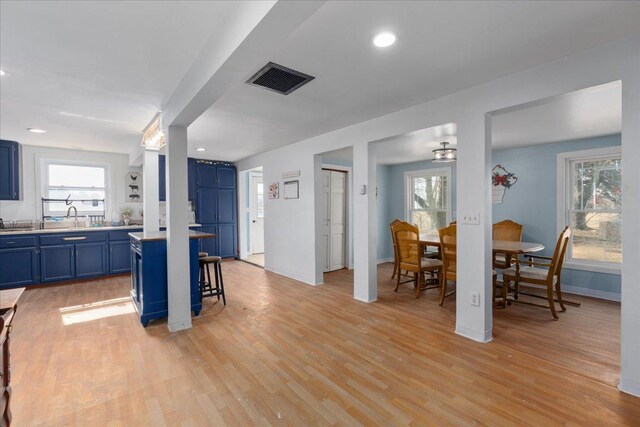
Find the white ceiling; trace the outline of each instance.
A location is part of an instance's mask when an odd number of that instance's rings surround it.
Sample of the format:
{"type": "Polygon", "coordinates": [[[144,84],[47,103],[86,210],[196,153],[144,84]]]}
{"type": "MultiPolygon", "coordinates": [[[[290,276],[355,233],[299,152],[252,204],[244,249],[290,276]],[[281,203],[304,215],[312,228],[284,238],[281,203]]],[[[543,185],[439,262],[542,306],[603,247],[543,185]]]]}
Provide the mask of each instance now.
{"type": "Polygon", "coordinates": [[[201,146],[223,159],[236,160],[411,106],[528,68],[635,33],[640,32],[640,3],[585,2],[328,2],[286,40],[274,56],[256,59],[255,67],[239,80],[244,81],[269,60],[314,76],[317,78],[291,95],[285,96],[240,83],[225,93],[219,101],[189,127],[190,145],[201,146]],[[385,50],[373,48],[370,38],[380,30],[393,30],[398,36],[397,44],[385,50]]]}
{"type": "MultiPolygon", "coordinates": [[[[223,95],[219,101],[189,127],[190,155],[199,146],[207,148],[206,157],[235,160],[408,107],[639,32],[640,32],[640,2],[401,2],[382,1],[376,2],[327,2],[269,57],[256,55],[254,68],[237,80],[244,81],[270,60],[315,76],[315,80],[290,95],[284,96],[240,83],[223,95]],[[382,30],[393,30],[399,38],[393,47],[381,51],[370,44],[372,36],[382,30]]],[[[32,144],[127,152],[139,141],[141,130],[169,97],[220,20],[234,7],[233,2],[0,2],[0,65],[9,74],[0,80],[0,137],[32,144]],[[42,136],[27,133],[25,127],[41,127],[50,131],[42,136]]]]}
{"type": "Polygon", "coordinates": [[[28,144],[126,153],[141,140],[141,132],[166,101],[197,56],[216,26],[234,6],[233,2],[136,1],[132,2],[48,1],[4,1],[0,1],[0,65],[7,74],[0,79],[0,137],[28,144]],[[27,132],[26,127],[44,128],[48,133],[39,135],[27,132]]]}

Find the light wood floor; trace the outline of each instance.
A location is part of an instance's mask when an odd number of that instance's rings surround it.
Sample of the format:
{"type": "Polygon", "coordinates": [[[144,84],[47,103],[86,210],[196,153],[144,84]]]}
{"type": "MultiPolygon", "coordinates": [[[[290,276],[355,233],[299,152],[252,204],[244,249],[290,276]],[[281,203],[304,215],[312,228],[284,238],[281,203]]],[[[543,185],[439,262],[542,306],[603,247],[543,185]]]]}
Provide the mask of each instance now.
{"type": "Polygon", "coordinates": [[[225,262],[223,266],[228,307],[209,300],[191,330],[170,334],[162,321],[143,329],[127,304],[128,277],[121,277],[27,291],[19,307],[12,336],[13,408],[14,426],[61,425],[195,426],[200,425],[486,425],[640,425],[640,400],[616,390],[619,335],[619,307],[615,304],[585,299],[581,309],[571,308],[555,323],[545,310],[519,305],[496,312],[495,340],[485,345],[453,335],[455,305],[453,299],[443,309],[437,305],[435,291],[429,291],[418,301],[408,286],[393,294],[387,266],[380,266],[379,302],[367,304],[352,300],[352,273],[344,270],[326,275],[326,286],[310,287],[242,262],[225,262]]]}

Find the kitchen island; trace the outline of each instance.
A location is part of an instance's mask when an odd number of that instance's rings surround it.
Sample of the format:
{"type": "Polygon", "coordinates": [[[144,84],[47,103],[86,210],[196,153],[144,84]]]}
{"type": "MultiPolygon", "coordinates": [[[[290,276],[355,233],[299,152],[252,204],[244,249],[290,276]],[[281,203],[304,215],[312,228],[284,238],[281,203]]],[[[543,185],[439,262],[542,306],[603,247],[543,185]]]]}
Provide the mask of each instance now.
{"type": "MultiPolygon", "coordinates": [[[[167,317],[168,313],[167,247],[166,240],[167,235],[164,230],[150,233],[138,232],[129,233],[131,256],[131,289],[130,294],[143,326],[147,326],[150,320],[167,317]]],[[[191,309],[197,317],[202,307],[199,288],[198,262],[199,244],[200,239],[216,238],[215,234],[193,231],[189,231],[189,257],[191,309]]]]}

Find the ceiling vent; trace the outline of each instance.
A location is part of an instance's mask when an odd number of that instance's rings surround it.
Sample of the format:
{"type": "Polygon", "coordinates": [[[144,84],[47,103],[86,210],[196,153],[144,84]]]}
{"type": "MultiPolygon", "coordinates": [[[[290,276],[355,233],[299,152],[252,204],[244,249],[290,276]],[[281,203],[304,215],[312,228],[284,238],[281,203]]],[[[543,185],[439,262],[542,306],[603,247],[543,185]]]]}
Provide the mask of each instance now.
{"type": "Polygon", "coordinates": [[[261,87],[281,94],[287,95],[316,78],[308,75],[271,62],[270,62],[247,81],[248,84],[261,87]]]}

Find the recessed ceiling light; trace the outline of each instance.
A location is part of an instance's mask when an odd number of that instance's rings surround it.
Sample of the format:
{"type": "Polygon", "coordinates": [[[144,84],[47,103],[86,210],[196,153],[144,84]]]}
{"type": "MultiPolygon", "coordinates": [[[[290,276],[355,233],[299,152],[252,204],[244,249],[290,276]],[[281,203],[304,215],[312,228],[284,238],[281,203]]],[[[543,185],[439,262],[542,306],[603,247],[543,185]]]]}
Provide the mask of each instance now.
{"type": "Polygon", "coordinates": [[[0,76],[5,76],[6,74],[4,70],[0,69],[0,76]]]}
{"type": "Polygon", "coordinates": [[[376,35],[373,40],[373,44],[378,47],[386,47],[390,46],[394,44],[396,40],[396,35],[390,32],[383,32],[376,35]]]}
{"type": "Polygon", "coordinates": [[[42,129],[36,128],[27,128],[28,131],[33,133],[37,133],[41,134],[42,133],[46,133],[47,131],[42,129]]]}
{"type": "Polygon", "coordinates": [[[196,148],[196,151],[202,152],[207,150],[206,149],[202,147],[198,147],[200,148],[196,148]]]}

